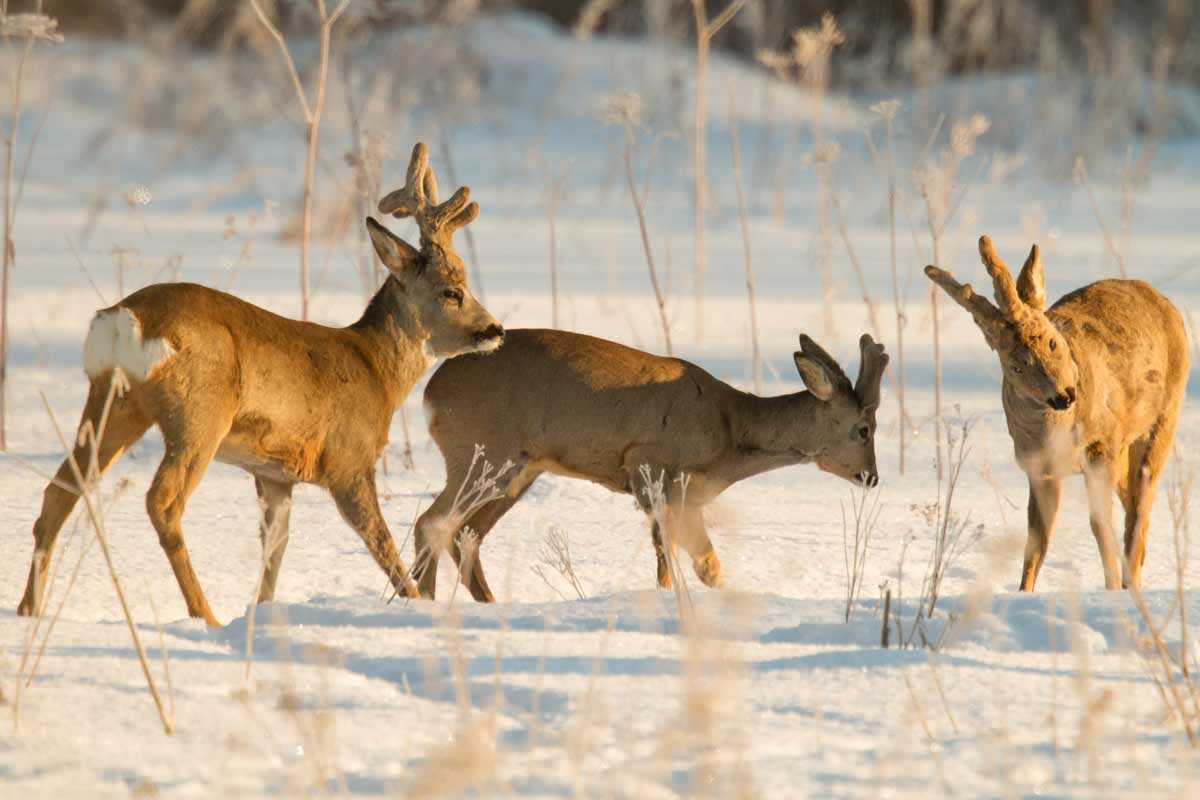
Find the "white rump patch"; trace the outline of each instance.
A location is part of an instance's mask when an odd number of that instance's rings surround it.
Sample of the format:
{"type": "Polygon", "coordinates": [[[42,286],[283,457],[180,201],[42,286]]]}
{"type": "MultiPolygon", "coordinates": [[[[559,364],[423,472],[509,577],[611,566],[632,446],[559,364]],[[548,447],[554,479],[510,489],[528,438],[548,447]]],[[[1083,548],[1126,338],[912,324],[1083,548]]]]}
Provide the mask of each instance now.
{"type": "Polygon", "coordinates": [[[85,371],[89,378],[94,378],[106,371],[118,366],[132,378],[144,381],[156,367],[176,352],[169,342],[160,338],[143,340],[140,321],[133,312],[126,308],[121,307],[111,311],[100,312],[94,317],[84,344],[83,358],[85,371]]]}

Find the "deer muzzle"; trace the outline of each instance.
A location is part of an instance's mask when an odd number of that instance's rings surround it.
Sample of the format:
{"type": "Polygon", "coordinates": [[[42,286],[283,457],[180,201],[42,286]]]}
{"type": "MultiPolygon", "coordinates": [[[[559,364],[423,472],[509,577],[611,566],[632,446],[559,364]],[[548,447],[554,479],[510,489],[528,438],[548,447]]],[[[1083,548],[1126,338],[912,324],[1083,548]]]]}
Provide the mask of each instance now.
{"type": "Polygon", "coordinates": [[[1063,393],[1048,399],[1047,403],[1052,409],[1060,411],[1068,410],[1076,401],[1076,390],[1072,387],[1066,389],[1063,393]]]}
{"type": "Polygon", "coordinates": [[[493,323],[486,328],[473,334],[473,340],[478,350],[486,352],[490,352],[496,350],[503,343],[504,337],[504,329],[497,323],[493,323]]]}

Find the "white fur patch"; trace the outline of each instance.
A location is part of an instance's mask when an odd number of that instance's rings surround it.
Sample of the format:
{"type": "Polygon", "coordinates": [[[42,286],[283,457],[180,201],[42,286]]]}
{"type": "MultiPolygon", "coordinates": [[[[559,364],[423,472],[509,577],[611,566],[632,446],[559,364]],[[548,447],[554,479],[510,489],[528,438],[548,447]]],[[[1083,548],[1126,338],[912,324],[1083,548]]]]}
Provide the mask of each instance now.
{"type": "Polygon", "coordinates": [[[503,337],[495,337],[482,341],[475,352],[484,353],[491,353],[496,351],[501,345],[503,341],[503,337]]]}
{"type": "Polygon", "coordinates": [[[140,321],[133,312],[121,306],[113,311],[100,312],[94,317],[84,344],[83,358],[85,372],[90,378],[94,378],[106,371],[118,366],[132,378],[144,381],[156,367],[177,352],[170,343],[160,338],[143,340],[140,321]]]}

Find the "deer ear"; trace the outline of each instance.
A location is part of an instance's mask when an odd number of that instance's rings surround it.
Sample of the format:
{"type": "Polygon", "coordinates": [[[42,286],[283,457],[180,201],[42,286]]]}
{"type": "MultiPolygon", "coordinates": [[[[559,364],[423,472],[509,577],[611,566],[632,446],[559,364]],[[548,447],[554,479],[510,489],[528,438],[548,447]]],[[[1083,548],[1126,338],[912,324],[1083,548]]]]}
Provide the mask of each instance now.
{"type": "Polygon", "coordinates": [[[365,222],[375,249],[381,261],[388,270],[399,277],[412,270],[418,268],[420,261],[420,252],[377,222],[374,218],[368,217],[365,222]]]}
{"type": "Polygon", "coordinates": [[[805,385],[819,400],[828,401],[834,395],[834,383],[825,366],[818,361],[800,352],[794,352],[794,358],[795,364],[805,385]]]}
{"type": "Polygon", "coordinates": [[[1018,278],[1017,287],[1018,294],[1023,302],[1038,311],[1044,310],[1046,299],[1043,270],[1038,246],[1034,244],[1018,278]]]}

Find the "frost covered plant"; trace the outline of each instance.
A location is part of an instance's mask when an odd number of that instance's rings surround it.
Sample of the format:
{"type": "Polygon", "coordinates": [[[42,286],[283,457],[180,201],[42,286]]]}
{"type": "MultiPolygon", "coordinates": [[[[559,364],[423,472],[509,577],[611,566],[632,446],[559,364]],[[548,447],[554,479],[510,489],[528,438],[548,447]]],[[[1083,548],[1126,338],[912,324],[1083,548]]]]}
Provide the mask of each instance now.
{"type": "Polygon", "coordinates": [[[844,564],[846,577],[846,595],[845,622],[850,623],[853,606],[861,593],[868,547],[875,532],[881,510],[879,493],[864,484],[860,487],[851,487],[850,507],[852,522],[846,517],[846,504],[841,502],[844,564]]]}
{"type": "Polygon", "coordinates": [[[422,551],[417,553],[411,574],[419,575],[431,564],[433,557],[452,544],[459,553],[458,561],[461,576],[464,580],[468,579],[476,561],[479,537],[463,524],[485,505],[504,496],[508,483],[507,479],[516,467],[513,461],[507,460],[498,467],[486,460],[484,445],[476,444],[466,476],[458,489],[450,510],[434,525],[428,529],[433,538],[422,551]]]}
{"type": "Polygon", "coordinates": [[[962,469],[970,452],[967,443],[975,419],[960,419],[957,427],[948,427],[945,434],[948,457],[948,473],[945,481],[939,481],[938,487],[940,495],[934,520],[934,545],[930,558],[923,587],[923,604],[918,613],[927,619],[931,618],[935,610],[946,574],[965,547],[977,541],[982,533],[982,525],[970,526],[970,512],[960,515],[953,510],[953,500],[962,469]]]}
{"type": "Polygon", "coordinates": [[[624,92],[608,96],[601,101],[599,113],[600,121],[607,125],[615,125],[636,130],[643,124],[645,116],[645,106],[643,98],[639,94],[632,92],[624,92]]]}
{"type": "Polygon", "coordinates": [[[792,58],[798,69],[800,76],[808,82],[811,88],[823,88],[827,87],[829,66],[833,49],[845,42],[845,36],[838,27],[835,16],[826,12],[822,17],[820,24],[800,29],[792,35],[792,58]]]}
{"type": "Polygon", "coordinates": [[[533,571],[553,590],[563,599],[567,599],[550,579],[549,572],[556,572],[569,583],[580,600],[586,597],[582,584],[575,570],[569,540],[565,532],[557,526],[551,526],[545,537],[539,556],[539,563],[532,567],[533,571]]]}

